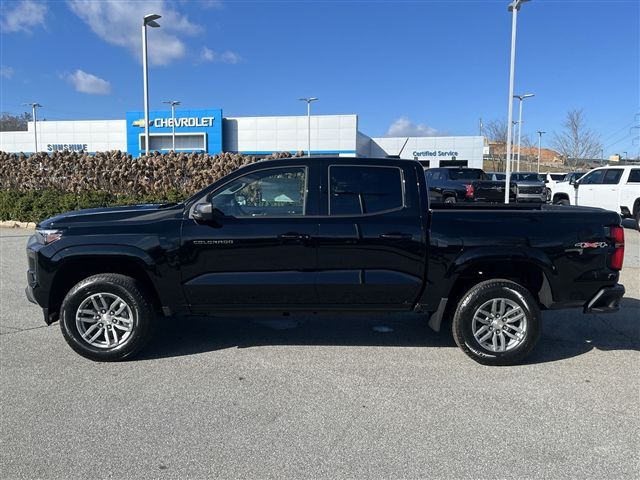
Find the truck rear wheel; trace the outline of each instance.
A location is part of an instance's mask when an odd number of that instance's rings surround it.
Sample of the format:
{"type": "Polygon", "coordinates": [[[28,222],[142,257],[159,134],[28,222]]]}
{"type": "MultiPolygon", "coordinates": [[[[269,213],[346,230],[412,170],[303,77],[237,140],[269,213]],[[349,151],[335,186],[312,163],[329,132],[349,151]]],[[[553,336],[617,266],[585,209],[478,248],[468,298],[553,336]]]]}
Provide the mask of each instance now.
{"type": "Polygon", "coordinates": [[[450,204],[452,203],[456,203],[456,197],[454,196],[448,196],[444,198],[444,203],[448,203],[450,204]]]}
{"type": "Polygon", "coordinates": [[[534,298],[528,290],[515,282],[504,279],[495,279],[479,283],[474,286],[461,298],[454,315],[452,326],[453,334],[456,344],[470,357],[481,364],[490,365],[511,365],[517,363],[527,356],[535,346],[541,334],[541,313],[534,298]]]}
{"type": "Polygon", "coordinates": [[[153,315],[151,303],[144,291],[133,278],[118,274],[99,274],[84,279],[71,289],[66,296],[61,307],[60,324],[63,335],[70,347],[81,355],[95,361],[118,361],[132,356],[140,350],[150,337],[153,315]]]}

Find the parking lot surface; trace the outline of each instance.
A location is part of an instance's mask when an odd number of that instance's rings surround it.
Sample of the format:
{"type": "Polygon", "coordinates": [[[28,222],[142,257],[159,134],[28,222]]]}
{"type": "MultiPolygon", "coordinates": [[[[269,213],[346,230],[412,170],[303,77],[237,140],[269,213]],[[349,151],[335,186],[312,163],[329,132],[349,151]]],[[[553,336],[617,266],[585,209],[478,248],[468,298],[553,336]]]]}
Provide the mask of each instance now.
{"type": "Polygon", "coordinates": [[[159,319],[154,340],[135,360],[114,364],[97,364],[75,354],[64,342],[58,325],[44,326],[40,309],[24,298],[26,261],[24,249],[30,231],[0,229],[0,442],[0,478],[31,478],[345,478],[640,478],[640,234],[626,227],[626,258],[621,281],[628,290],[620,312],[607,315],[583,315],[580,310],[545,312],[543,334],[538,347],[522,366],[486,367],[474,363],[456,347],[448,333],[433,333],[417,315],[348,315],[194,318],[159,319]]]}

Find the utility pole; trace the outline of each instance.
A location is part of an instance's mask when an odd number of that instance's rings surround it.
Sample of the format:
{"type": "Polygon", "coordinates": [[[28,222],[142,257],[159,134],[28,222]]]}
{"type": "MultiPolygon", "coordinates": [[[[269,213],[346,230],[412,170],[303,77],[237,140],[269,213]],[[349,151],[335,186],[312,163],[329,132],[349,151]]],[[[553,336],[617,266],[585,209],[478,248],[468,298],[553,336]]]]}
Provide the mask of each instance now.
{"type": "MultiPolygon", "coordinates": [[[[517,30],[517,14],[523,3],[529,0],[513,0],[508,7],[508,11],[512,13],[512,30],[511,43],[510,66],[509,91],[508,100],[507,148],[506,155],[509,160],[512,148],[511,142],[513,111],[513,102],[514,88],[515,66],[516,28],[517,30]]],[[[509,204],[511,165],[508,161],[505,178],[505,204],[509,204]]]]}
{"type": "Polygon", "coordinates": [[[171,100],[169,101],[163,101],[164,104],[170,104],[171,108],[172,128],[172,151],[175,152],[175,107],[179,105],[180,105],[181,101],[171,100]]]}
{"type": "Polygon", "coordinates": [[[537,172],[539,175],[540,171],[540,167],[541,149],[541,141],[542,135],[546,133],[545,131],[538,131],[539,138],[538,147],[538,151],[537,168],[537,172]]]}
{"type": "Polygon", "coordinates": [[[31,102],[33,103],[26,103],[22,105],[27,106],[31,106],[32,108],[32,117],[34,125],[34,153],[38,153],[38,148],[37,125],[37,108],[42,108],[44,107],[40,104],[36,102],[31,102]]]}
{"type": "Polygon", "coordinates": [[[311,155],[311,112],[310,108],[313,101],[317,101],[319,99],[316,97],[310,97],[306,98],[300,98],[297,100],[303,101],[307,103],[308,135],[308,141],[307,156],[310,157],[311,155]]]}
{"type": "Polygon", "coordinates": [[[148,72],[147,49],[147,31],[146,27],[148,26],[156,28],[161,26],[154,20],[156,20],[162,17],[156,14],[149,14],[144,16],[142,28],[143,72],[144,105],[145,131],[145,154],[149,155],[149,109],[148,86],[148,72]]]}

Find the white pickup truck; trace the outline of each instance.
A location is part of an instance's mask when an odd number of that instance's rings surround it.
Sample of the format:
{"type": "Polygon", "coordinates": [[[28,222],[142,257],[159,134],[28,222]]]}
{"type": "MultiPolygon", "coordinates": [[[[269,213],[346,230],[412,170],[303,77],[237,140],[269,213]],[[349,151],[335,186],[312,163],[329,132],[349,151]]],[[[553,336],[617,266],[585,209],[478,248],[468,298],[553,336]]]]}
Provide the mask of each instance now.
{"type": "Polygon", "coordinates": [[[557,204],[587,206],[598,207],[617,212],[623,217],[631,217],[635,219],[640,230],[640,165],[622,166],[615,166],[609,165],[594,169],[582,176],[574,182],[559,182],[552,186],[552,203],[557,204]]]}

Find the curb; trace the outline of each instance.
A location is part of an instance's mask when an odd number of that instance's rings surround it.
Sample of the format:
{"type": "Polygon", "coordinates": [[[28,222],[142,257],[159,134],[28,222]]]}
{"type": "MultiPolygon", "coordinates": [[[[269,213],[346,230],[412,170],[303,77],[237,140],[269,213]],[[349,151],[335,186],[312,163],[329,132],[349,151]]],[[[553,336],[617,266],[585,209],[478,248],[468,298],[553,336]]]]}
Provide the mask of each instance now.
{"type": "Polygon", "coordinates": [[[0,228],[16,228],[35,229],[37,223],[33,222],[22,222],[10,220],[6,220],[8,221],[0,221],[0,228]]]}

